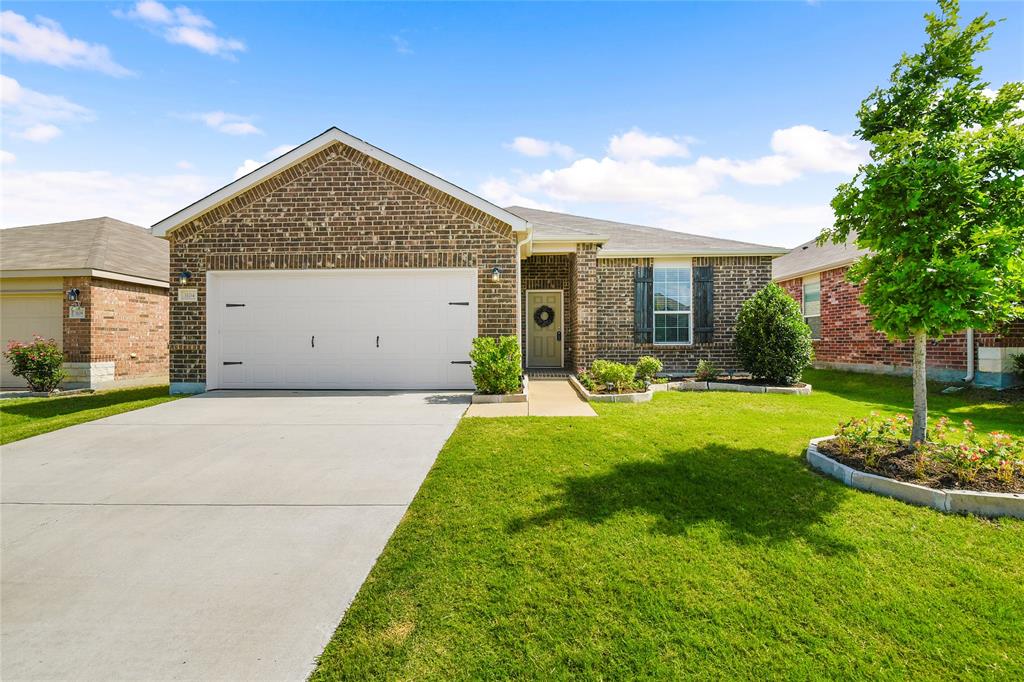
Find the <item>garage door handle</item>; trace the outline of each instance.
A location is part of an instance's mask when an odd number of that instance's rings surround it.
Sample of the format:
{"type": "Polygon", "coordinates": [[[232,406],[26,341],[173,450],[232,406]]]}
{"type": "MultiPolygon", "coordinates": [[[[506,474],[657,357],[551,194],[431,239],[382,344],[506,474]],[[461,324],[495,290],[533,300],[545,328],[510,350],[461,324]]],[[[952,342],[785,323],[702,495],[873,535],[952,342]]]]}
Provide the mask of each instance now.
{"type": "Polygon", "coordinates": [[[376,338],[376,347],[379,348],[380,337],[379,334],[376,338]]]}
{"type": "Polygon", "coordinates": [[[226,307],[230,308],[235,307],[245,307],[246,304],[232,303],[228,303],[227,302],[226,307]]]}
{"type": "Polygon", "coordinates": [[[241,361],[227,361],[223,362],[223,365],[227,366],[228,365],[241,365],[244,363],[241,361]]]}
{"type": "Polygon", "coordinates": [[[469,301],[464,301],[466,302],[451,302],[447,303],[450,305],[461,306],[469,306],[469,301]]]}
{"type": "Polygon", "coordinates": [[[311,336],[311,347],[315,347],[315,335],[313,336],[311,336]]]}
{"type": "Polygon", "coordinates": [[[451,361],[450,365],[451,364],[461,364],[470,365],[472,361],[451,361]]]}

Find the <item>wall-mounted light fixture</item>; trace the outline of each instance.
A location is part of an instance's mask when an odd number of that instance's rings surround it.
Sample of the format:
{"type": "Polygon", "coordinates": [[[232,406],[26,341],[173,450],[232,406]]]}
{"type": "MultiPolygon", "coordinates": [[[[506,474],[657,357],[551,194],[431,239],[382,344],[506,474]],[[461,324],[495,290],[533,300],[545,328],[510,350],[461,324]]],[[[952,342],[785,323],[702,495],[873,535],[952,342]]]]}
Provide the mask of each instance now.
{"type": "Polygon", "coordinates": [[[496,266],[491,269],[491,280],[495,282],[499,281],[501,277],[502,271],[499,267],[496,266]]]}
{"type": "Polygon", "coordinates": [[[190,271],[186,270],[182,270],[179,274],[178,280],[180,285],[185,286],[190,282],[192,275],[190,271]]]}
{"type": "Polygon", "coordinates": [[[79,301],[80,291],[78,288],[72,288],[67,291],[67,300],[72,302],[79,301]]]}

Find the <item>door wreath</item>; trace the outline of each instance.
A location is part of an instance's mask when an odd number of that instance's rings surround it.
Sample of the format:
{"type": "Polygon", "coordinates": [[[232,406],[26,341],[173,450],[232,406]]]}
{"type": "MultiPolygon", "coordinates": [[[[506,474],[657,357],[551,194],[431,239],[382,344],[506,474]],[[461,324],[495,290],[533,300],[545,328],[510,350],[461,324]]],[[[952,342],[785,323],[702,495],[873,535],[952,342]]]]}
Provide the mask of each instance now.
{"type": "Polygon", "coordinates": [[[546,327],[552,324],[555,317],[553,309],[549,306],[543,305],[536,309],[533,318],[538,327],[546,327]]]}

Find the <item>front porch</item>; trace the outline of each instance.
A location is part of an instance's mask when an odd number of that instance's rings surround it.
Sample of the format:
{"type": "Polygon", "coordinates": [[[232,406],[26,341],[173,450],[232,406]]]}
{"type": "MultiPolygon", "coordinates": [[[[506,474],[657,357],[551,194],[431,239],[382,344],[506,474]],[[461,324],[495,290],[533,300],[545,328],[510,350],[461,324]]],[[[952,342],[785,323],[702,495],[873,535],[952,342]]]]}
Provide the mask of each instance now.
{"type": "Polygon", "coordinates": [[[590,363],[596,348],[596,246],[579,244],[573,252],[534,254],[522,260],[520,292],[521,300],[521,331],[524,369],[532,377],[563,377],[590,363]]]}

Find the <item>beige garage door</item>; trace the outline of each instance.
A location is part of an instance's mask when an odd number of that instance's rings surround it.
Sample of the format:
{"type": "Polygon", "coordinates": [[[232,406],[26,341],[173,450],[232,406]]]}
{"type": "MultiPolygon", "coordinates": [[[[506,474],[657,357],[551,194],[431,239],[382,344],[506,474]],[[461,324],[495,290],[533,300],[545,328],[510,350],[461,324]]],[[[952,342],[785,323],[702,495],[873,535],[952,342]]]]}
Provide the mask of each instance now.
{"type": "MultiPolygon", "coordinates": [[[[10,341],[15,340],[24,342],[31,341],[34,335],[56,339],[59,344],[62,340],[62,294],[23,294],[5,293],[0,296],[0,335],[5,348],[10,341]]],[[[3,358],[0,385],[4,388],[19,388],[25,386],[25,381],[10,374],[9,363],[3,358]]]]}

